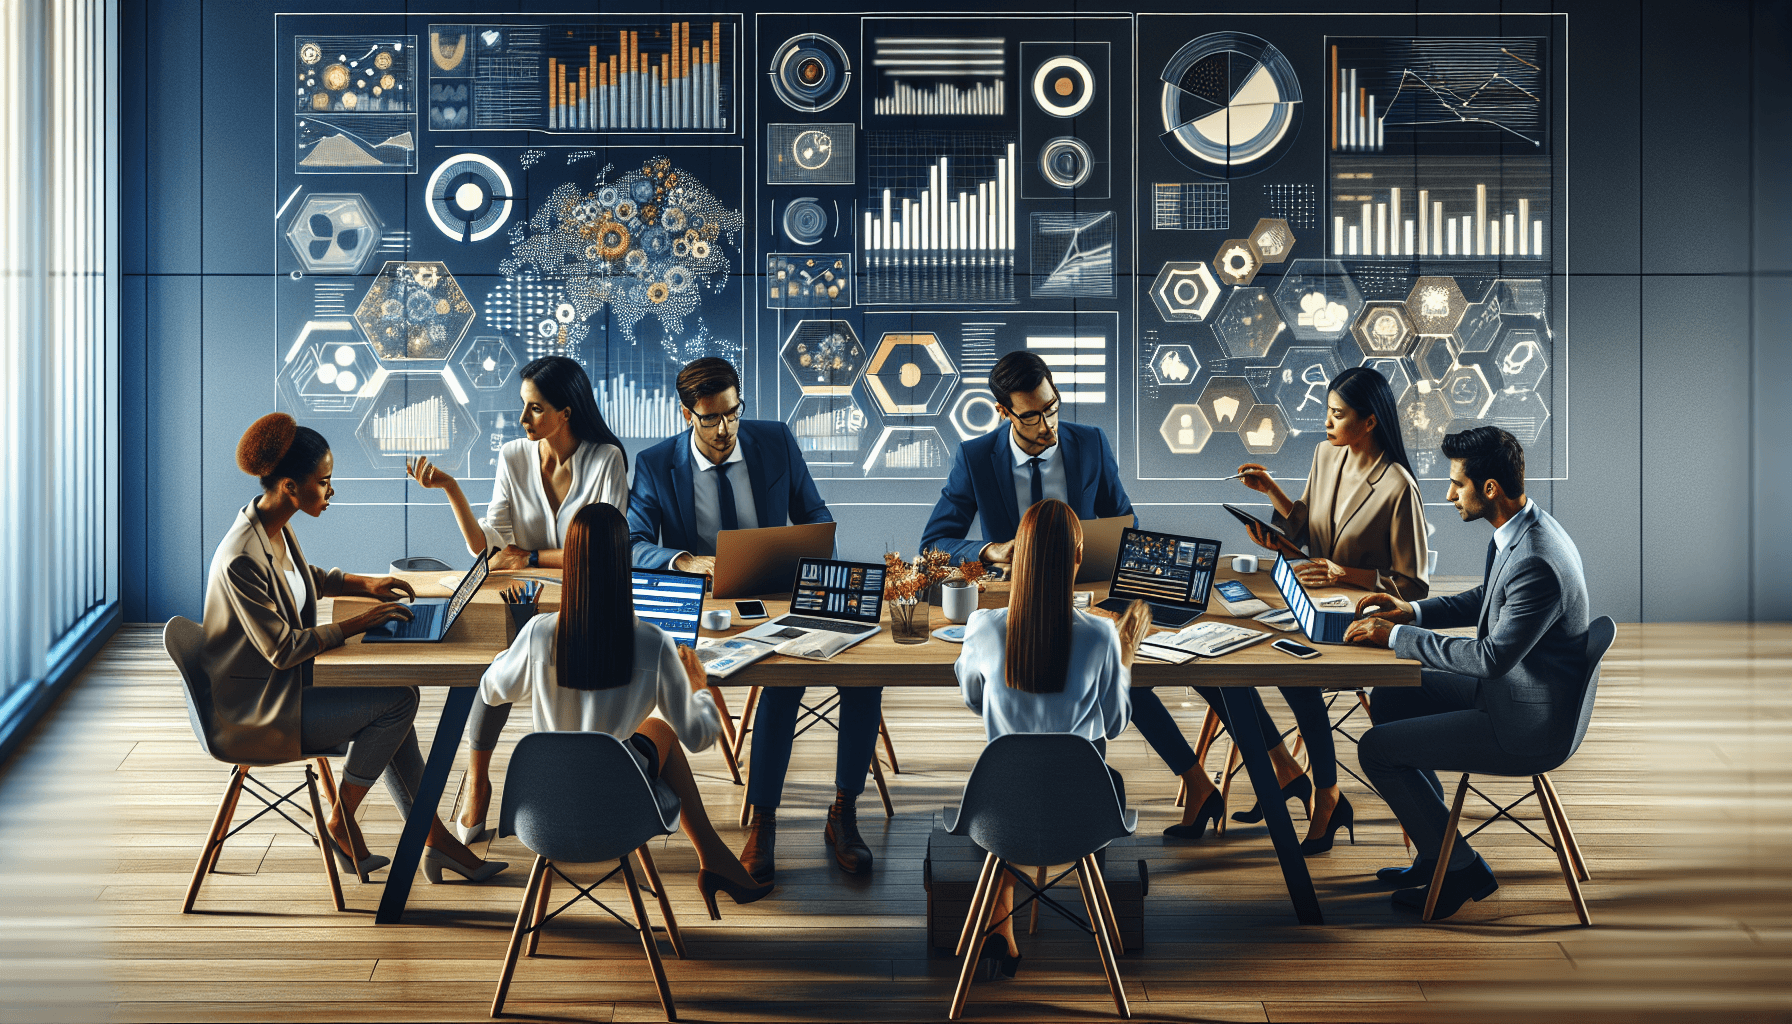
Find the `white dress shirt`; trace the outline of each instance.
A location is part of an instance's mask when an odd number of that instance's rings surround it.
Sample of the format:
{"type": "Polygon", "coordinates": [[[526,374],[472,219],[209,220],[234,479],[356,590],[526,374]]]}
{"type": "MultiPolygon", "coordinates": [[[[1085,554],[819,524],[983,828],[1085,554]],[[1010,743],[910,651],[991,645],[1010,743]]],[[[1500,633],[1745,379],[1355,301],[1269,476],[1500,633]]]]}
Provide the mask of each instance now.
{"type": "Polygon", "coordinates": [[[610,689],[582,690],[558,686],[554,658],[558,612],[536,615],[519,632],[517,638],[490,666],[480,682],[479,699],[489,706],[511,704],[527,695],[531,700],[534,732],[571,731],[604,732],[626,741],[657,707],[687,749],[698,752],[709,747],[721,733],[720,713],[707,689],[693,693],[671,637],[652,624],[636,618],[634,633],[634,670],[628,683],[610,689]]]}
{"type": "Polygon", "coordinates": [[[715,473],[726,472],[733,490],[738,529],[753,529],[759,526],[758,517],[749,474],[744,464],[743,448],[747,440],[737,433],[733,450],[721,464],[714,464],[699,446],[693,429],[690,441],[693,470],[693,501],[696,531],[714,551],[717,532],[721,529],[720,505],[715,473]]]}
{"type": "MultiPolygon", "coordinates": [[[[1037,455],[1042,461],[1039,466],[1042,485],[1042,499],[1055,499],[1068,503],[1068,493],[1064,467],[1058,459],[1061,446],[1055,444],[1037,455]]],[[[1018,445],[1012,425],[1008,435],[1013,464],[1013,469],[1018,509],[1023,516],[1032,504],[1031,493],[1031,470],[1027,464],[1034,456],[1028,454],[1018,445]]]]}
{"type": "MultiPolygon", "coordinates": [[[[1522,530],[1524,523],[1533,518],[1536,507],[1533,501],[1527,498],[1519,512],[1494,531],[1493,540],[1496,551],[1495,558],[1511,544],[1522,530]]],[[[1414,621],[1408,626],[1415,627],[1422,627],[1422,614],[1417,602],[1413,602],[1414,621]]],[[[1390,649],[1394,646],[1396,635],[1401,626],[1397,625],[1391,629],[1388,642],[1390,649]]],[[[1485,583],[1492,583],[1489,578],[1485,583]]]]}
{"type": "MultiPolygon", "coordinates": [[[[487,551],[513,544],[527,551],[563,549],[566,529],[580,508],[594,502],[605,502],[627,513],[629,484],[622,454],[614,445],[581,442],[572,459],[573,482],[557,512],[552,507],[541,478],[539,443],[525,438],[507,442],[500,450],[491,500],[480,523],[484,530],[487,551]]],[[[470,551],[476,556],[485,552],[470,551]]]]}
{"type": "Polygon", "coordinates": [[[964,644],[954,667],[966,706],[983,717],[988,741],[1010,733],[1075,733],[1095,742],[1120,736],[1131,717],[1130,672],[1121,661],[1120,641],[1113,620],[1073,609],[1069,664],[1064,691],[1056,693],[1030,693],[1007,686],[1005,672],[1006,635],[1009,609],[977,609],[966,623],[964,644]]]}

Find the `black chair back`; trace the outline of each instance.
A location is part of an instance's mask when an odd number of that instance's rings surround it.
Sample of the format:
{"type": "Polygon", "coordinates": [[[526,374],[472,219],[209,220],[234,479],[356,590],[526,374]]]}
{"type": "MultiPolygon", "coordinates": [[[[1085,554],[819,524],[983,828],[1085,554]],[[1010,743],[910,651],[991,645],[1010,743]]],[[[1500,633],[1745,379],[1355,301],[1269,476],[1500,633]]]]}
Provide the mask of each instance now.
{"type": "Polygon", "coordinates": [[[677,801],[662,801],[637,760],[617,737],[599,732],[541,732],[525,735],[514,749],[506,775],[498,836],[516,835],[528,849],[555,862],[590,863],[623,858],[651,839],[677,830],[679,821],[677,801]]]}
{"type": "Polygon", "coordinates": [[[1138,814],[1122,808],[1101,754],[1086,737],[1066,733],[1009,734],[987,744],[967,781],[955,820],[947,824],[950,834],[970,836],[982,849],[1006,861],[1026,865],[1054,865],[1074,862],[1133,832],[1138,814]]]}

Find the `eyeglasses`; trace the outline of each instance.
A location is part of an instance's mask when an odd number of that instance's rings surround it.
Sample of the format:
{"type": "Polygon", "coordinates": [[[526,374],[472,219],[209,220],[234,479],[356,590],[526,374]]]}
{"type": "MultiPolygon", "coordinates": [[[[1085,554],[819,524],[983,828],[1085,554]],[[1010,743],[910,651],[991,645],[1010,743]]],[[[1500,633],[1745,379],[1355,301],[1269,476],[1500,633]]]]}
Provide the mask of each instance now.
{"type": "Polygon", "coordinates": [[[1045,410],[1022,413],[1017,413],[1006,405],[1002,406],[1017,422],[1026,427],[1031,428],[1038,426],[1042,420],[1048,419],[1055,422],[1059,417],[1061,410],[1061,401],[1055,399],[1045,410]]]}
{"type": "Polygon", "coordinates": [[[724,419],[731,424],[738,423],[742,416],[744,409],[744,403],[739,403],[731,410],[721,413],[694,416],[697,423],[706,430],[714,430],[724,419]]]}

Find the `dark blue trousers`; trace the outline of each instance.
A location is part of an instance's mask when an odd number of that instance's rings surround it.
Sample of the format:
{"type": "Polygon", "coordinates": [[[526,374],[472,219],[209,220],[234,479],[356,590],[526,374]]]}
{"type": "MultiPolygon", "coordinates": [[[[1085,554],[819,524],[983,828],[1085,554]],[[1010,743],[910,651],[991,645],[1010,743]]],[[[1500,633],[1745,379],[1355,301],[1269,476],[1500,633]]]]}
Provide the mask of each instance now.
{"type": "MultiPolygon", "coordinates": [[[[806,687],[766,687],[761,691],[753,727],[748,802],[761,811],[777,809],[790,760],[800,703],[806,687]]],[[[882,687],[841,687],[839,693],[835,788],[854,797],[863,791],[870,763],[875,753],[881,714],[882,687]]]]}

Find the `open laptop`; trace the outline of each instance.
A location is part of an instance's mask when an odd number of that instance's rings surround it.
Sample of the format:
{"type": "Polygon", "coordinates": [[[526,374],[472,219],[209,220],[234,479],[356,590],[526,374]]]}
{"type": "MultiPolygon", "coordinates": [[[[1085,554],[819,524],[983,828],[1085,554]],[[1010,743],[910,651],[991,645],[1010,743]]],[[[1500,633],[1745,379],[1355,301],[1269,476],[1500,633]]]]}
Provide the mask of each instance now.
{"type": "Polygon", "coordinates": [[[814,632],[825,631],[845,635],[855,644],[879,632],[885,569],[884,565],[802,557],[795,574],[789,613],[769,620],[740,636],[773,644],[780,644],[814,632]]]}
{"type": "Polygon", "coordinates": [[[784,591],[802,558],[827,559],[834,553],[836,522],[742,530],[722,530],[717,533],[713,593],[716,598],[752,597],[784,591]]]}
{"type": "Polygon", "coordinates": [[[450,598],[418,598],[409,605],[413,618],[408,621],[393,620],[367,631],[362,638],[362,643],[399,642],[439,642],[445,637],[466,606],[484,583],[489,573],[489,553],[482,554],[456,587],[450,598]]]}
{"type": "Polygon", "coordinates": [[[695,649],[703,607],[705,575],[666,569],[650,569],[636,568],[631,570],[632,598],[637,618],[656,625],[673,638],[678,645],[695,649]]]}
{"type": "Polygon", "coordinates": [[[1131,515],[1082,520],[1083,560],[1075,581],[1079,584],[1105,581],[1111,579],[1124,530],[1133,527],[1136,519],[1131,515]]]}
{"type": "Polygon", "coordinates": [[[1290,560],[1284,555],[1279,555],[1271,575],[1295,620],[1309,639],[1317,643],[1342,644],[1348,627],[1355,617],[1354,608],[1333,611],[1319,609],[1294,572],[1294,566],[1309,559],[1290,560]]]}
{"type": "Polygon", "coordinates": [[[1220,549],[1218,541],[1126,528],[1123,532],[1113,574],[1109,597],[1096,606],[1119,614],[1135,599],[1143,599],[1150,607],[1153,625],[1178,629],[1197,619],[1207,608],[1220,549]]]}

